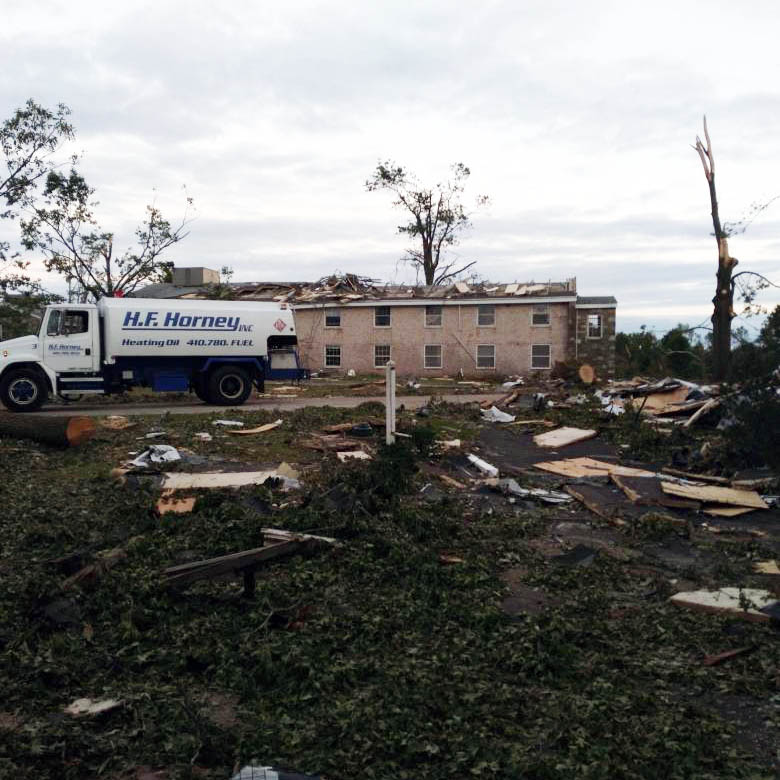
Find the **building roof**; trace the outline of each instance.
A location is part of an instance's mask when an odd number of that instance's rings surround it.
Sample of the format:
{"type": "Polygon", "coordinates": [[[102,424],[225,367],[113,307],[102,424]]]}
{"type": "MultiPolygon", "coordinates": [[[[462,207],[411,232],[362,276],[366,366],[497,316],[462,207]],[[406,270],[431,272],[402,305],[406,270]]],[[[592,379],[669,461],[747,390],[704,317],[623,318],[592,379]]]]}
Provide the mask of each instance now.
{"type": "MultiPolygon", "coordinates": [[[[576,294],[576,279],[569,279],[562,282],[529,283],[470,283],[458,281],[448,285],[398,285],[384,284],[372,279],[351,274],[326,277],[316,282],[270,282],[232,283],[228,286],[237,300],[271,300],[296,304],[336,303],[347,304],[358,301],[381,300],[419,300],[434,301],[448,299],[470,299],[569,296],[573,299],[576,294]]],[[[133,297],[159,298],[204,297],[208,294],[209,286],[184,286],[167,283],[149,285],[135,292],[133,297]]]]}

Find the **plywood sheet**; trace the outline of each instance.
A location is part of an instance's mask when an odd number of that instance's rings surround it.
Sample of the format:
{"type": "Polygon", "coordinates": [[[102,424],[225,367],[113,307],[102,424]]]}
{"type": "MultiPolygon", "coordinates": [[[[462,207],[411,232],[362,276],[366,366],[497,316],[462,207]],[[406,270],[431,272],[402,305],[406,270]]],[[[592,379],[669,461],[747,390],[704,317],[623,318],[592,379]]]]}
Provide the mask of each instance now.
{"type": "Polygon", "coordinates": [[[270,477],[278,476],[276,471],[248,471],[246,472],[213,472],[191,473],[169,473],[164,475],[163,489],[168,490],[196,489],[201,488],[224,488],[241,487],[246,485],[261,484],[270,477]]]}
{"type": "Polygon", "coordinates": [[[760,509],[767,509],[768,505],[763,501],[758,493],[753,491],[714,486],[701,486],[685,485],[662,482],[661,487],[665,493],[708,503],[719,504],[760,509]]]}
{"type": "Polygon", "coordinates": [[[569,427],[563,427],[558,429],[533,436],[533,441],[537,446],[547,448],[556,448],[565,446],[593,438],[598,434],[594,429],[581,429],[569,427]]]}
{"type": "Polygon", "coordinates": [[[544,462],[533,464],[536,468],[563,476],[567,476],[577,478],[595,476],[608,476],[613,474],[646,478],[655,476],[654,473],[646,470],[623,466],[586,457],[544,462]]]}

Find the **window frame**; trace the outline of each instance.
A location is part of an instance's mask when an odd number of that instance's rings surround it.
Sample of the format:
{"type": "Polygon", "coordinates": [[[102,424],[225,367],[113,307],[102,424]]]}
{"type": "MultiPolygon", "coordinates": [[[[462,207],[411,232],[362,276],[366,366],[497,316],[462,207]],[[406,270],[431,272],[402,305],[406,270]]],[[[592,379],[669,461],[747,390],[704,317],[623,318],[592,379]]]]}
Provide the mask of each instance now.
{"type": "Polygon", "coordinates": [[[493,304],[477,304],[477,312],[476,323],[477,327],[496,327],[496,306],[493,304]],[[483,310],[490,309],[492,310],[492,322],[487,324],[481,322],[481,318],[483,310]]]}
{"type": "Polygon", "coordinates": [[[392,344],[374,344],[373,348],[374,368],[379,368],[384,369],[387,364],[392,358],[392,344]],[[386,347],[388,351],[388,355],[384,363],[377,363],[377,349],[381,347],[382,348],[386,347]]]}
{"type": "Polygon", "coordinates": [[[392,310],[390,306],[374,306],[374,328],[388,328],[392,327],[392,310]],[[382,325],[378,324],[377,319],[380,315],[379,314],[380,309],[387,309],[387,325],[382,325]]]}
{"type": "Polygon", "coordinates": [[[475,366],[477,370],[496,370],[497,356],[496,344],[476,344],[475,361],[475,366]],[[479,366],[480,358],[479,351],[481,347],[488,347],[492,348],[492,366],[479,366]]]}
{"type": "Polygon", "coordinates": [[[340,368],[342,364],[342,345],[338,344],[326,344],[323,349],[324,349],[323,355],[324,359],[323,364],[324,368],[340,368]],[[328,364],[328,350],[338,349],[338,364],[328,364]]]}
{"type": "Polygon", "coordinates": [[[586,319],[586,338],[590,340],[600,340],[603,336],[603,315],[600,313],[588,313],[586,319]],[[591,318],[598,318],[598,335],[591,335],[591,318]]]}
{"type": "Polygon", "coordinates": [[[441,370],[443,367],[443,345],[439,343],[440,344],[423,344],[423,367],[427,370],[441,370]],[[439,352],[438,357],[438,365],[428,365],[428,355],[427,351],[429,347],[438,347],[439,352]]]}
{"type": "Polygon", "coordinates": [[[342,328],[342,308],[333,308],[331,309],[325,309],[325,321],[324,328],[342,328]],[[338,325],[328,324],[328,317],[338,317],[338,325]]]}
{"type": "Polygon", "coordinates": [[[443,305],[426,305],[424,308],[424,327],[429,328],[443,328],[443,305]],[[438,324],[431,324],[429,321],[430,309],[434,309],[438,310],[438,324]]]}
{"type": "Polygon", "coordinates": [[[532,304],[531,323],[532,327],[550,327],[550,308],[549,304],[532,304]],[[535,322],[537,314],[543,314],[546,318],[546,322],[535,322]],[[543,309],[543,312],[537,312],[537,309],[543,309]]]}
{"type": "Polygon", "coordinates": [[[550,370],[552,366],[552,349],[551,344],[531,344],[530,353],[530,368],[533,370],[550,370]],[[534,366],[534,347],[547,347],[547,366],[534,366]]]}

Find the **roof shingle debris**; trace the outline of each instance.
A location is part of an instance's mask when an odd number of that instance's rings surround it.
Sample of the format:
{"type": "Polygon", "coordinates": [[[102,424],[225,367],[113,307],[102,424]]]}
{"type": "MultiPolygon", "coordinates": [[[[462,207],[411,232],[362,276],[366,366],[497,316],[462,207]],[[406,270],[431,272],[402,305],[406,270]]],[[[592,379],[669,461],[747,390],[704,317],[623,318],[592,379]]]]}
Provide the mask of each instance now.
{"type": "MultiPolygon", "coordinates": [[[[327,276],[313,283],[305,282],[272,282],[234,283],[230,285],[236,298],[248,300],[269,300],[292,303],[347,303],[359,300],[382,300],[476,298],[499,298],[531,296],[535,297],[576,295],[576,278],[568,279],[562,282],[497,284],[488,282],[471,282],[457,281],[450,285],[405,285],[383,284],[377,280],[355,274],[348,273],[327,276]]],[[[170,298],[181,297],[202,297],[208,293],[208,287],[180,287],[170,284],[155,284],[146,287],[136,293],[136,297],[170,298]]]]}

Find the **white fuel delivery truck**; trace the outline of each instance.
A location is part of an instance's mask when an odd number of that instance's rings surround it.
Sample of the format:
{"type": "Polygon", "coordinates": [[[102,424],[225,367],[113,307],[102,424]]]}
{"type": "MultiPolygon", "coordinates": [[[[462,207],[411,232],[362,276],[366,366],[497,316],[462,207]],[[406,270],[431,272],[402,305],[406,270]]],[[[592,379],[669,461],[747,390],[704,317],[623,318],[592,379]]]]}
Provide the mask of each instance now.
{"type": "Polygon", "coordinates": [[[244,302],[176,299],[104,298],[96,304],[60,304],[46,307],[38,336],[27,336],[0,342],[0,400],[10,411],[36,411],[52,393],[68,399],[85,394],[106,394],[120,392],[138,384],[159,391],[191,391],[208,404],[241,405],[250,395],[253,384],[262,390],[265,379],[302,380],[309,375],[300,365],[292,311],[283,304],[264,302],[244,302]]]}

